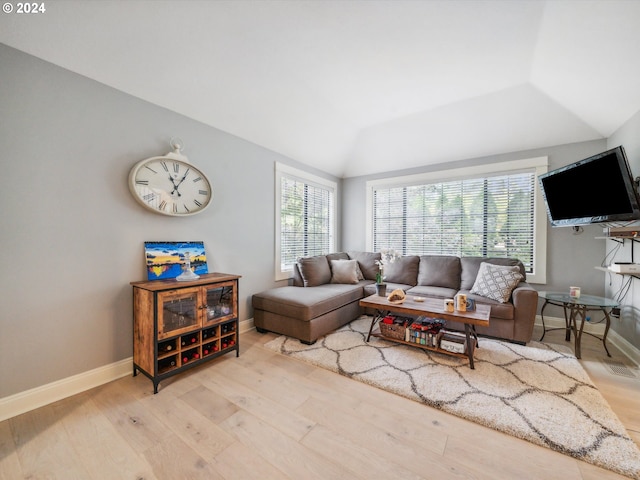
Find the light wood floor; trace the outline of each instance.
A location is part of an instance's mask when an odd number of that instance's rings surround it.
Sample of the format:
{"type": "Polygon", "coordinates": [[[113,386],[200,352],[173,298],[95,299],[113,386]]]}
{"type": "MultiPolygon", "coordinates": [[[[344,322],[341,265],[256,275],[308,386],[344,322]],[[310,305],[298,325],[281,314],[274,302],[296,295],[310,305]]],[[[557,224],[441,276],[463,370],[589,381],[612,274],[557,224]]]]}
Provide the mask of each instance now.
{"type": "MultiPolygon", "coordinates": [[[[163,382],[157,395],[153,395],[152,384],[144,375],[130,376],[0,423],[0,478],[5,479],[245,479],[390,479],[418,478],[441,479],[619,479],[625,477],[427,407],[423,405],[266,350],[262,344],[276,336],[252,331],[241,335],[241,356],[229,355],[163,382]]],[[[605,356],[601,344],[589,337],[583,341],[583,365],[636,442],[640,445],[640,380],[611,374],[601,361],[605,356]]],[[[544,340],[554,343],[564,343],[562,332],[552,332],[544,340]]],[[[626,361],[615,348],[610,347],[615,360],[626,361]]]]}

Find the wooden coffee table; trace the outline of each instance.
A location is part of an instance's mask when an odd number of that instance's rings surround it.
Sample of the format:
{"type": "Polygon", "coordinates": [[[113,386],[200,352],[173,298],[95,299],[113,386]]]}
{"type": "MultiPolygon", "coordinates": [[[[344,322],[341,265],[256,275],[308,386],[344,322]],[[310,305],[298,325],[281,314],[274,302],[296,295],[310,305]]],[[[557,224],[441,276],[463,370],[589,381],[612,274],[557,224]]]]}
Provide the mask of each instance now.
{"type": "Polygon", "coordinates": [[[477,346],[478,338],[474,326],[489,326],[490,306],[476,304],[476,310],[465,312],[454,311],[453,313],[445,312],[442,299],[425,298],[422,302],[415,301],[413,296],[408,295],[402,304],[395,304],[388,301],[386,297],[379,296],[374,294],[359,301],[360,306],[376,309],[376,313],[373,317],[366,341],[368,342],[371,336],[381,337],[387,340],[450,355],[468,358],[470,368],[474,370],[474,363],[473,359],[474,351],[477,346]],[[461,354],[447,351],[443,349],[386,337],[379,333],[372,333],[375,324],[390,313],[414,316],[429,316],[459,322],[464,324],[467,347],[467,354],[461,354]],[[474,342],[470,341],[473,335],[474,342]]]}

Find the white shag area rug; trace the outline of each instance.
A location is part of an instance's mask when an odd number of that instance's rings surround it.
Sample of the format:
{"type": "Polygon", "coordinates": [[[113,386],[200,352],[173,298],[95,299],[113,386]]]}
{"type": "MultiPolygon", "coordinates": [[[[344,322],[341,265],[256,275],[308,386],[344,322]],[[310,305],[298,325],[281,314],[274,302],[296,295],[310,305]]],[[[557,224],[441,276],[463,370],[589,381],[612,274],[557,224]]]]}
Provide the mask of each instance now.
{"type": "Polygon", "coordinates": [[[480,347],[475,352],[475,371],[469,368],[468,360],[390,342],[373,336],[368,344],[365,340],[372,318],[364,316],[320,339],[313,345],[305,345],[295,339],[281,336],[267,343],[267,348],[414,400],[497,430],[633,478],[640,480],[640,451],[606,401],[599,392],[573,354],[563,347],[533,342],[525,346],[480,337],[480,347]]]}

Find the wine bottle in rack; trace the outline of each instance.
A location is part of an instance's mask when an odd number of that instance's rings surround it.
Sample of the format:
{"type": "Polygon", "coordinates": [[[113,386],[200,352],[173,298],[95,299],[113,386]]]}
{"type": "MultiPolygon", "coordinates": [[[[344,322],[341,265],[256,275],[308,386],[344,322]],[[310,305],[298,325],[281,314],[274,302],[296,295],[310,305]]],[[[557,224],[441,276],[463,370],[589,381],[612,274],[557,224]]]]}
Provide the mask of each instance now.
{"type": "Polygon", "coordinates": [[[161,372],[167,371],[175,367],[176,367],[176,362],[177,360],[175,356],[167,358],[158,361],[158,370],[161,372]]]}
{"type": "Polygon", "coordinates": [[[172,339],[171,341],[163,342],[158,344],[158,352],[161,353],[168,353],[174,350],[174,342],[172,339]]]}
{"type": "Polygon", "coordinates": [[[197,333],[195,334],[189,334],[182,337],[181,338],[181,344],[183,347],[187,347],[194,344],[198,342],[198,335],[197,333]]]}
{"type": "Polygon", "coordinates": [[[182,355],[182,363],[183,365],[194,361],[199,359],[200,355],[199,350],[196,348],[183,352],[182,355]]]}

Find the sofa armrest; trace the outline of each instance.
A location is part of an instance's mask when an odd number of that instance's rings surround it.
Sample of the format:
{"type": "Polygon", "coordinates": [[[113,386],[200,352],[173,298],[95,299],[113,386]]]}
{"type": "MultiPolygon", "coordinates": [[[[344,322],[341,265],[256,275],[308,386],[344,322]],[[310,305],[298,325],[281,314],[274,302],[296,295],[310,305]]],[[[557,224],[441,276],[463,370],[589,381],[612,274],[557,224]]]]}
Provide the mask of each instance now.
{"type": "Polygon", "coordinates": [[[531,339],[533,331],[538,303],[538,292],[532,286],[525,282],[521,282],[512,292],[512,299],[514,307],[514,340],[521,342],[528,343],[531,339]]]}

